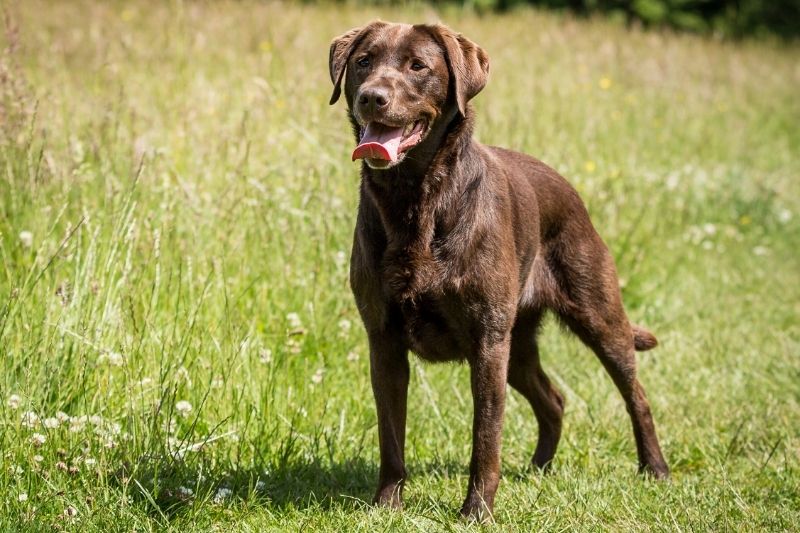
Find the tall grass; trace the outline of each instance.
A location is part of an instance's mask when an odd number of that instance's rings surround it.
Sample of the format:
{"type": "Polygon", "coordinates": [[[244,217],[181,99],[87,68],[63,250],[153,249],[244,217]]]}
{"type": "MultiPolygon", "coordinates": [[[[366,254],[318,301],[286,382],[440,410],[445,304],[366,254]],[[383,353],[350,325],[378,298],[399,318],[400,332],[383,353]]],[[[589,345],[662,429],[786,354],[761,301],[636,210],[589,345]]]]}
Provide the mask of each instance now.
{"type": "Polygon", "coordinates": [[[799,269],[800,74],[798,50],[753,42],[731,45],[688,36],[631,31],[600,21],[581,22],[531,11],[479,18],[466,12],[227,2],[55,3],[35,0],[8,5],[0,71],[0,482],[2,529],[130,530],[235,528],[247,530],[315,528],[335,530],[461,528],[454,515],[466,484],[471,414],[467,369],[414,363],[409,412],[407,509],[398,514],[367,507],[377,469],[377,437],[364,338],[346,281],[359,171],[348,157],[352,142],[342,107],[328,108],[327,48],[331,37],[373,18],[421,21],[443,19],[484,46],[492,58],[491,82],[475,102],[480,140],[529,152],[558,169],[578,188],[618,262],[628,314],[657,333],[662,346],[640,358],[640,376],[649,393],[674,481],[660,485],[636,477],[634,445],[622,402],[602,368],[581,345],[549,325],[542,336],[543,363],[568,398],[565,434],[552,476],[543,477],[526,468],[538,430],[526,402],[509,394],[497,520],[502,529],[792,529],[800,519],[799,269]]]}

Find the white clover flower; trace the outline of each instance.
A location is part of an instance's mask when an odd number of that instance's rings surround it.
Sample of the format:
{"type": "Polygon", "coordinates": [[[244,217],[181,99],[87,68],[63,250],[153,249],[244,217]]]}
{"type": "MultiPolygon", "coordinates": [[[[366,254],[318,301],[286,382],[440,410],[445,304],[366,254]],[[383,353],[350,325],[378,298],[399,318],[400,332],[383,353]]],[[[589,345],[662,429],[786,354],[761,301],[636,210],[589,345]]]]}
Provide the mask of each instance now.
{"type": "Polygon", "coordinates": [[[781,209],[778,213],[778,219],[780,222],[785,224],[789,222],[792,218],[792,212],[787,209],[781,209]]]}
{"type": "Polygon", "coordinates": [[[225,487],[221,487],[217,489],[217,490],[213,498],[213,502],[218,504],[221,503],[232,496],[232,492],[231,489],[225,487]]]}
{"type": "Polygon", "coordinates": [[[668,175],[666,179],[665,184],[667,190],[672,191],[676,189],[680,183],[680,176],[676,173],[673,172],[668,175]]]}
{"type": "Polygon", "coordinates": [[[6,404],[10,409],[14,410],[18,409],[21,401],[21,397],[15,394],[13,394],[8,397],[6,404]]]}
{"type": "Polygon", "coordinates": [[[43,445],[46,441],[47,440],[45,435],[38,433],[34,433],[31,437],[31,441],[34,446],[39,447],[43,445]]]}
{"type": "Polygon", "coordinates": [[[88,421],[92,424],[96,426],[100,426],[103,422],[103,418],[101,416],[97,415],[92,415],[88,417],[88,421]]]}
{"type": "Polygon", "coordinates": [[[34,411],[29,411],[22,414],[22,425],[25,427],[32,428],[37,426],[39,422],[39,417],[34,411]]]}
{"type": "Polygon", "coordinates": [[[347,361],[353,362],[358,360],[359,359],[359,355],[358,353],[354,351],[350,351],[347,355],[347,361]]]}
{"type": "Polygon", "coordinates": [[[767,247],[761,246],[757,246],[753,248],[753,253],[757,256],[765,256],[769,254],[769,250],[767,247]]]}
{"type": "Polygon", "coordinates": [[[350,320],[346,319],[341,319],[338,324],[341,334],[345,335],[349,332],[352,326],[352,324],[350,320]]]}
{"type": "Polygon", "coordinates": [[[56,414],[56,417],[60,422],[65,423],[69,421],[70,421],[71,417],[66,413],[62,411],[58,411],[56,414]]]}
{"type": "Polygon", "coordinates": [[[112,366],[122,366],[124,362],[124,357],[120,353],[112,351],[103,351],[97,359],[98,363],[106,363],[112,366]]]}
{"type": "Polygon", "coordinates": [[[192,489],[184,486],[180,486],[176,489],[176,494],[181,498],[183,499],[187,499],[192,497],[194,493],[192,489]]]}
{"type": "Polygon", "coordinates": [[[84,464],[88,467],[94,467],[96,463],[96,459],[95,459],[91,457],[87,457],[86,459],[85,457],[84,464]]]}
{"type": "Polygon", "coordinates": [[[33,234],[29,231],[26,230],[19,233],[19,238],[20,242],[24,248],[30,248],[33,243],[33,234]]]}
{"type": "Polygon", "coordinates": [[[72,506],[68,506],[64,511],[64,516],[68,518],[73,518],[77,516],[78,512],[76,508],[72,506]]]}
{"type": "Polygon", "coordinates": [[[186,418],[189,414],[193,409],[191,403],[185,400],[181,400],[176,403],[175,406],[176,411],[186,418]]]}
{"type": "Polygon", "coordinates": [[[259,361],[264,364],[268,364],[272,362],[272,350],[267,348],[266,348],[259,350],[259,361]]]}
{"type": "Polygon", "coordinates": [[[302,323],[299,316],[297,312],[291,312],[286,315],[286,319],[290,328],[297,329],[302,327],[302,323]]]}
{"type": "Polygon", "coordinates": [[[703,225],[703,230],[707,235],[712,236],[716,234],[717,230],[716,226],[711,223],[707,223],[703,225]]]}
{"type": "Polygon", "coordinates": [[[54,417],[50,417],[43,420],[43,426],[46,428],[51,429],[55,429],[59,427],[61,422],[58,418],[54,417]]]}
{"type": "Polygon", "coordinates": [[[79,432],[84,430],[88,417],[84,415],[77,417],[73,417],[70,419],[70,423],[69,432],[79,432]]]}
{"type": "Polygon", "coordinates": [[[341,267],[345,265],[347,258],[346,254],[344,251],[340,250],[335,253],[334,258],[334,262],[336,266],[341,267]]]}
{"type": "Polygon", "coordinates": [[[323,377],[324,371],[322,368],[319,368],[311,378],[312,383],[315,384],[319,384],[323,381],[323,377]]]}
{"type": "Polygon", "coordinates": [[[20,493],[17,498],[19,502],[26,502],[28,499],[28,494],[23,492],[24,493],[20,493]]]}
{"type": "Polygon", "coordinates": [[[286,347],[290,354],[299,354],[302,350],[299,340],[293,337],[289,337],[286,342],[286,347]]]}

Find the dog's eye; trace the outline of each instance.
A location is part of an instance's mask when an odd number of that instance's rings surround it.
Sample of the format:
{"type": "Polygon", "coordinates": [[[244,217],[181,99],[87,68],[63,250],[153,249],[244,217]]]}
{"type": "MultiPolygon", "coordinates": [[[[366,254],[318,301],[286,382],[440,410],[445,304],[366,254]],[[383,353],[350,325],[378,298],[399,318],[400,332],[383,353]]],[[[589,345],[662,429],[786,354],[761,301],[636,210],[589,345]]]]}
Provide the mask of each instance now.
{"type": "Polygon", "coordinates": [[[369,58],[365,56],[357,60],[357,62],[356,62],[358,66],[364,68],[368,67],[370,63],[369,58]]]}
{"type": "Polygon", "coordinates": [[[415,71],[420,71],[427,67],[426,66],[425,64],[418,60],[414,60],[412,63],[410,68],[415,71]]]}

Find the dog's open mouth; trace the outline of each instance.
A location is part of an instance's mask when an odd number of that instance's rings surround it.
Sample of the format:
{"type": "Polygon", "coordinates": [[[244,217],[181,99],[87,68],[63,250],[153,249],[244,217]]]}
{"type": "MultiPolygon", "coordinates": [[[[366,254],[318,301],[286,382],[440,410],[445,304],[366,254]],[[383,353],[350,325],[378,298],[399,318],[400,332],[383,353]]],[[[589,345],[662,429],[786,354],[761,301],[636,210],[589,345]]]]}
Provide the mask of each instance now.
{"type": "Polygon", "coordinates": [[[421,142],[427,129],[427,122],[423,120],[419,120],[399,127],[390,126],[373,121],[368,123],[362,128],[360,141],[352,155],[352,159],[366,159],[369,165],[376,168],[387,167],[398,162],[401,155],[421,142]]]}

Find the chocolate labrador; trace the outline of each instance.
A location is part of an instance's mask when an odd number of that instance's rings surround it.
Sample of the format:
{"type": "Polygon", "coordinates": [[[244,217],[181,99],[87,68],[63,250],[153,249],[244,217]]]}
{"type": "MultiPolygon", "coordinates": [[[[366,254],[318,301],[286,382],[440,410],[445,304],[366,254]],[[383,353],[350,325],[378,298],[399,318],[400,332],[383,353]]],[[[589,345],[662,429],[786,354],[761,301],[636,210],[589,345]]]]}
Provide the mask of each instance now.
{"type": "Polygon", "coordinates": [[[330,74],[334,87],[330,104],[339,100],[342,83],[357,144],[352,159],[362,159],[360,198],[351,261],[350,282],[369,340],[372,385],[377,408],[380,454],[379,479],[375,502],[400,508],[402,487],[407,476],[404,458],[409,349],[427,361],[463,361],[469,363],[474,406],[472,451],[468,491],[460,513],[480,519],[491,515],[500,476],[500,449],[506,382],[530,401],[540,433],[532,462],[543,469],[551,462],[560,439],[564,399],[541,368],[536,338],[543,313],[549,309],[596,353],[624,398],[632,422],[640,469],[660,478],[669,476],[644,390],[637,379],[635,350],[649,350],[658,344],[651,332],[630,323],[623,308],[614,262],[575,190],[555,171],[534,158],[501,148],[483,145],[472,139],[474,113],[469,103],[486,85],[490,59],[481,47],[444,26],[395,24],[376,21],[335,38],[330,49],[330,74]]]}

